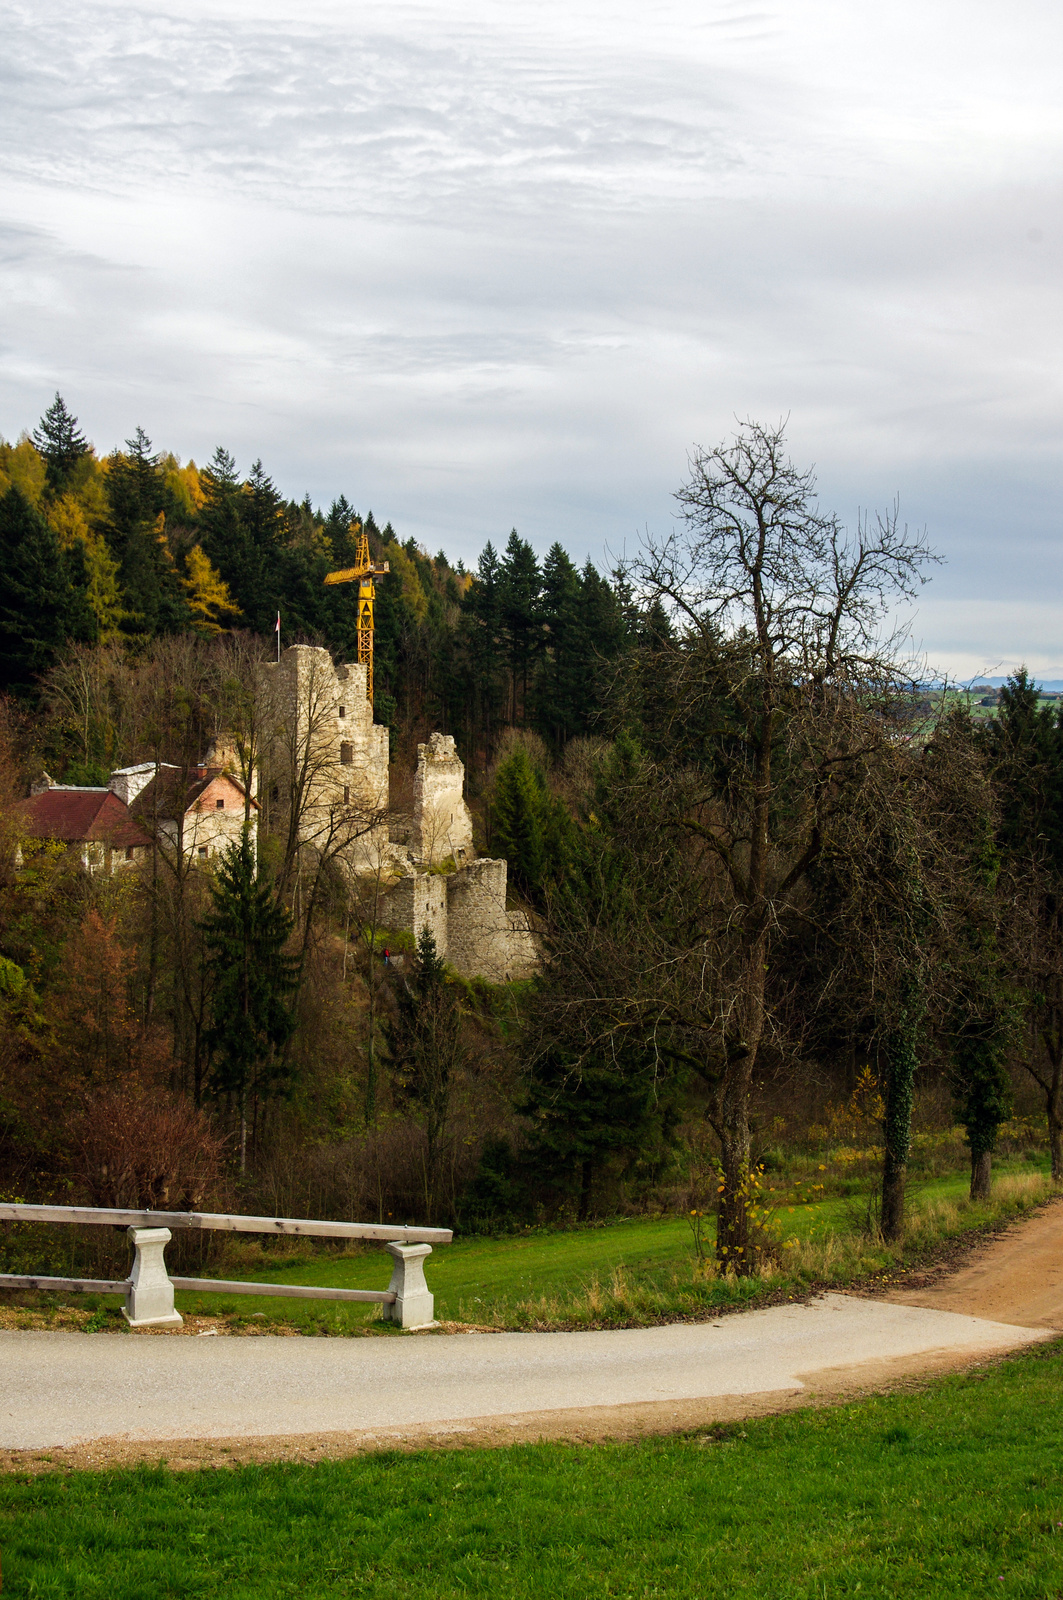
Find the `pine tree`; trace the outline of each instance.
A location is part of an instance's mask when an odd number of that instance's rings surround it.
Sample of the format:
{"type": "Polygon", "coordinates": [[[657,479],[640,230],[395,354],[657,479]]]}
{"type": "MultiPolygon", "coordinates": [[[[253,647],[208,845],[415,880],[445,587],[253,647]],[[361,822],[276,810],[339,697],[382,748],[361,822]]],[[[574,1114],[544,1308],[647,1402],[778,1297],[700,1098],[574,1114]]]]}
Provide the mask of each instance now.
{"type": "Polygon", "coordinates": [[[234,1096],[239,1106],[242,1173],[246,1165],[247,1106],[249,1095],[265,1100],[285,1090],[288,1069],[282,1052],[296,1027],[291,1000],[297,984],[295,960],[284,951],[293,926],[291,916],[275,897],[267,881],[258,874],[249,832],[245,827],[240,843],[230,846],[219,861],[211,891],[212,911],[201,925],[213,987],[212,1018],[207,1044],[212,1054],[210,1088],[216,1096],[234,1096]]]}
{"type": "Polygon", "coordinates": [[[462,706],[471,750],[489,756],[505,699],[502,654],[501,567],[496,551],[489,540],[479,558],[476,578],[468,586],[462,604],[459,633],[464,661],[464,683],[459,679],[459,702],[462,706]]]}
{"type": "Polygon", "coordinates": [[[547,1053],[534,1062],[521,1112],[532,1121],[525,1164],[556,1193],[575,1197],[579,1221],[587,1219],[593,1207],[595,1187],[606,1173],[618,1179],[639,1162],[659,1166],[670,1149],[675,1121],[674,1094],[660,1095],[653,1072],[644,1060],[589,1056],[578,1065],[560,1053],[547,1053]]]}
{"type": "Polygon", "coordinates": [[[53,494],[61,495],[70,487],[81,459],[90,454],[90,448],[78,425],[78,419],[69,410],[60,394],[56,392],[55,399],[42,418],[32,437],[46,464],[47,486],[53,494]]]}
{"type": "Polygon", "coordinates": [[[545,650],[536,678],[534,700],[534,724],[556,753],[569,739],[585,730],[587,723],[589,648],[582,604],[583,597],[580,577],[570,559],[558,542],[548,552],[542,571],[541,619],[545,634],[545,650]]]}

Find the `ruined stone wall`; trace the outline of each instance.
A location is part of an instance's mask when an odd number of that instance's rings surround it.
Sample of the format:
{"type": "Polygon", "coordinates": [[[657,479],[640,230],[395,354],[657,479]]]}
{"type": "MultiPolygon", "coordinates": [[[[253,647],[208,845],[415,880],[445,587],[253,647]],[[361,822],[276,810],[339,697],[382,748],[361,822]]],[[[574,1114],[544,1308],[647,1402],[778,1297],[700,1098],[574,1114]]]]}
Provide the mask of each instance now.
{"type": "Polygon", "coordinates": [[[538,952],[535,940],[522,913],[506,911],[507,865],[506,861],[483,858],[470,863],[463,869],[447,877],[447,960],[458,973],[468,977],[481,976],[492,982],[500,983],[531,976],[538,968],[538,952]]]}
{"type": "Polygon", "coordinates": [[[448,875],[419,872],[409,873],[397,881],[384,898],[381,918],[386,926],[410,932],[416,940],[425,925],[431,928],[438,952],[457,973],[467,978],[482,977],[496,984],[530,977],[538,970],[540,957],[537,939],[523,913],[506,910],[507,863],[503,860],[479,859],[448,875]]]}
{"type": "Polygon", "coordinates": [[[385,896],[382,921],[388,926],[410,932],[416,941],[426,925],[435,938],[437,953],[443,958],[448,958],[448,927],[446,879],[438,874],[419,874],[405,875],[385,896]]]}
{"type": "Polygon", "coordinates": [[[386,810],[388,798],[389,741],[387,728],[375,724],[366,693],[365,665],[334,666],[328,650],[298,644],[284,651],[279,662],[264,664],[260,670],[259,691],[268,781],[279,797],[277,804],[297,806],[299,813],[299,837],[304,844],[320,844],[335,838],[338,825],[356,834],[359,819],[380,818],[371,832],[353,841],[351,848],[362,867],[374,868],[387,841],[386,810]]]}
{"type": "Polygon", "coordinates": [[[427,866],[453,859],[459,865],[473,853],[472,819],[464,798],[464,765],[458,757],[454,737],[434,731],[426,743],[418,745],[418,758],[414,782],[412,823],[410,845],[415,859],[427,866]]]}

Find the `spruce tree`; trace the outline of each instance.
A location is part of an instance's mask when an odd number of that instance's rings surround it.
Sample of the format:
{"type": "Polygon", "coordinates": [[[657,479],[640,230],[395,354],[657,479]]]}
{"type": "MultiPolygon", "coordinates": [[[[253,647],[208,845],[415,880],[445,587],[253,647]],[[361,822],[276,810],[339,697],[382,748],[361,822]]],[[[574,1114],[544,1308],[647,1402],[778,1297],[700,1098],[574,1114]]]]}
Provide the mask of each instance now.
{"type": "Polygon", "coordinates": [[[393,1067],[395,1098],[420,1120],[425,1138],[423,1190],[427,1222],[431,1223],[439,1211],[442,1159],[456,1072],[464,1055],[462,1015],[458,989],[450,982],[430,928],[426,925],[421,931],[410,973],[396,986],[396,1012],[386,1029],[386,1038],[393,1067]]]}
{"type": "Polygon", "coordinates": [[[80,460],[90,453],[90,448],[78,425],[78,419],[69,410],[57,391],[53,403],[46,411],[32,437],[46,464],[46,480],[49,490],[56,496],[62,495],[70,487],[80,460]]]}
{"type": "Polygon", "coordinates": [[[510,678],[510,720],[515,724],[523,722],[526,715],[529,681],[543,642],[543,630],[540,604],[542,577],[532,546],[520,537],[514,527],[510,534],[500,572],[500,608],[507,649],[510,678]]]}
{"type": "Polygon", "coordinates": [[[63,550],[53,529],[17,489],[11,488],[0,500],[0,688],[25,697],[32,694],[37,678],[51,667],[68,641],[96,642],[97,629],[88,594],[89,579],[82,546],[76,543],[68,550],[63,550]]]}
{"type": "Polygon", "coordinates": [[[174,515],[178,507],[165,482],[159,455],[145,431],[139,425],[126,443],[125,453],[114,451],[108,462],[107,489],[111,513],[109,541],[120,566],[121,585],[133,612],[132,630],[151,634],[179,632],[189,625],[190,615],[165,531],[167,516],[174,515]]]}
{"type": "Polygon", "coordinates": [[[291,1001],[297,985],[296,962],[285,950],[292,927],[291,917],[257,869],[249,832],[246,826],[239,844],[231,845],[219,860],[211,889],[212,909],[201,925],[212,986],[212,1022],[207,1035],[211,1056],[210,1089],[215,1096],[234,1097],[240,1111],[241,1173],[246,1167],[247,1104],[250,1095],[265,1100],[284,1091],[289,1071],[283,1052],[296,1024],[291,1001]]]}

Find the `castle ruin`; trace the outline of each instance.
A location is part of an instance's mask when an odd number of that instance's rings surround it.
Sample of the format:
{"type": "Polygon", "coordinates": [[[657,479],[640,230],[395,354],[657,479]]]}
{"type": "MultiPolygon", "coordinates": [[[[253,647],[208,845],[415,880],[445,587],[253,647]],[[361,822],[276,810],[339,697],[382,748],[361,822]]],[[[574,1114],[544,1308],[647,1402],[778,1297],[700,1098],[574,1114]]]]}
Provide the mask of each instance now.
{"type": "Polygon", "coordinates": [[[378,879],[385,925],[418,937],[425,926],[431,928],[439,954],[462,976],[500,982],[531,976],[539,966],[536,939],[524,913],[507,909],[507,863],[475,856],[471,815],[464,797],[464,769],[452,736],[435,733],[419,747],[410,818],[393,817],[389,808],[389,740],[387,727],[376,725],[367,696],[365,665],[335,665],[325,649],[296,644],[259,670],[259,710],[263,803],[283,809],[302,844],[334,852],[352,874],[378,879]]]}

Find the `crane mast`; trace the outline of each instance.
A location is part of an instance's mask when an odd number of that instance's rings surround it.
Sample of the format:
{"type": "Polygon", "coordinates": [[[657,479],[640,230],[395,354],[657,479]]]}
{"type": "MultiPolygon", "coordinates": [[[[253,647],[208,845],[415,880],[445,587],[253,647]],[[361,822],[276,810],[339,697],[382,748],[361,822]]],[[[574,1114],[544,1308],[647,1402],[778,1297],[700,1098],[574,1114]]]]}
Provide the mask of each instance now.
{"type": "Polygon", "coordinates": [[[356,566],[338,570],[325,575],[326,586],[356,582],[358,586],[357,641],[357,661],[367,667],[367,698],[372,705],[374,692],[373,674],[375,577],[389,573],[388,562],[375,564],[371,561],[367,534],[363,524],[356,522],[351,524],[350,532],[359,534],[356,566]]]}

